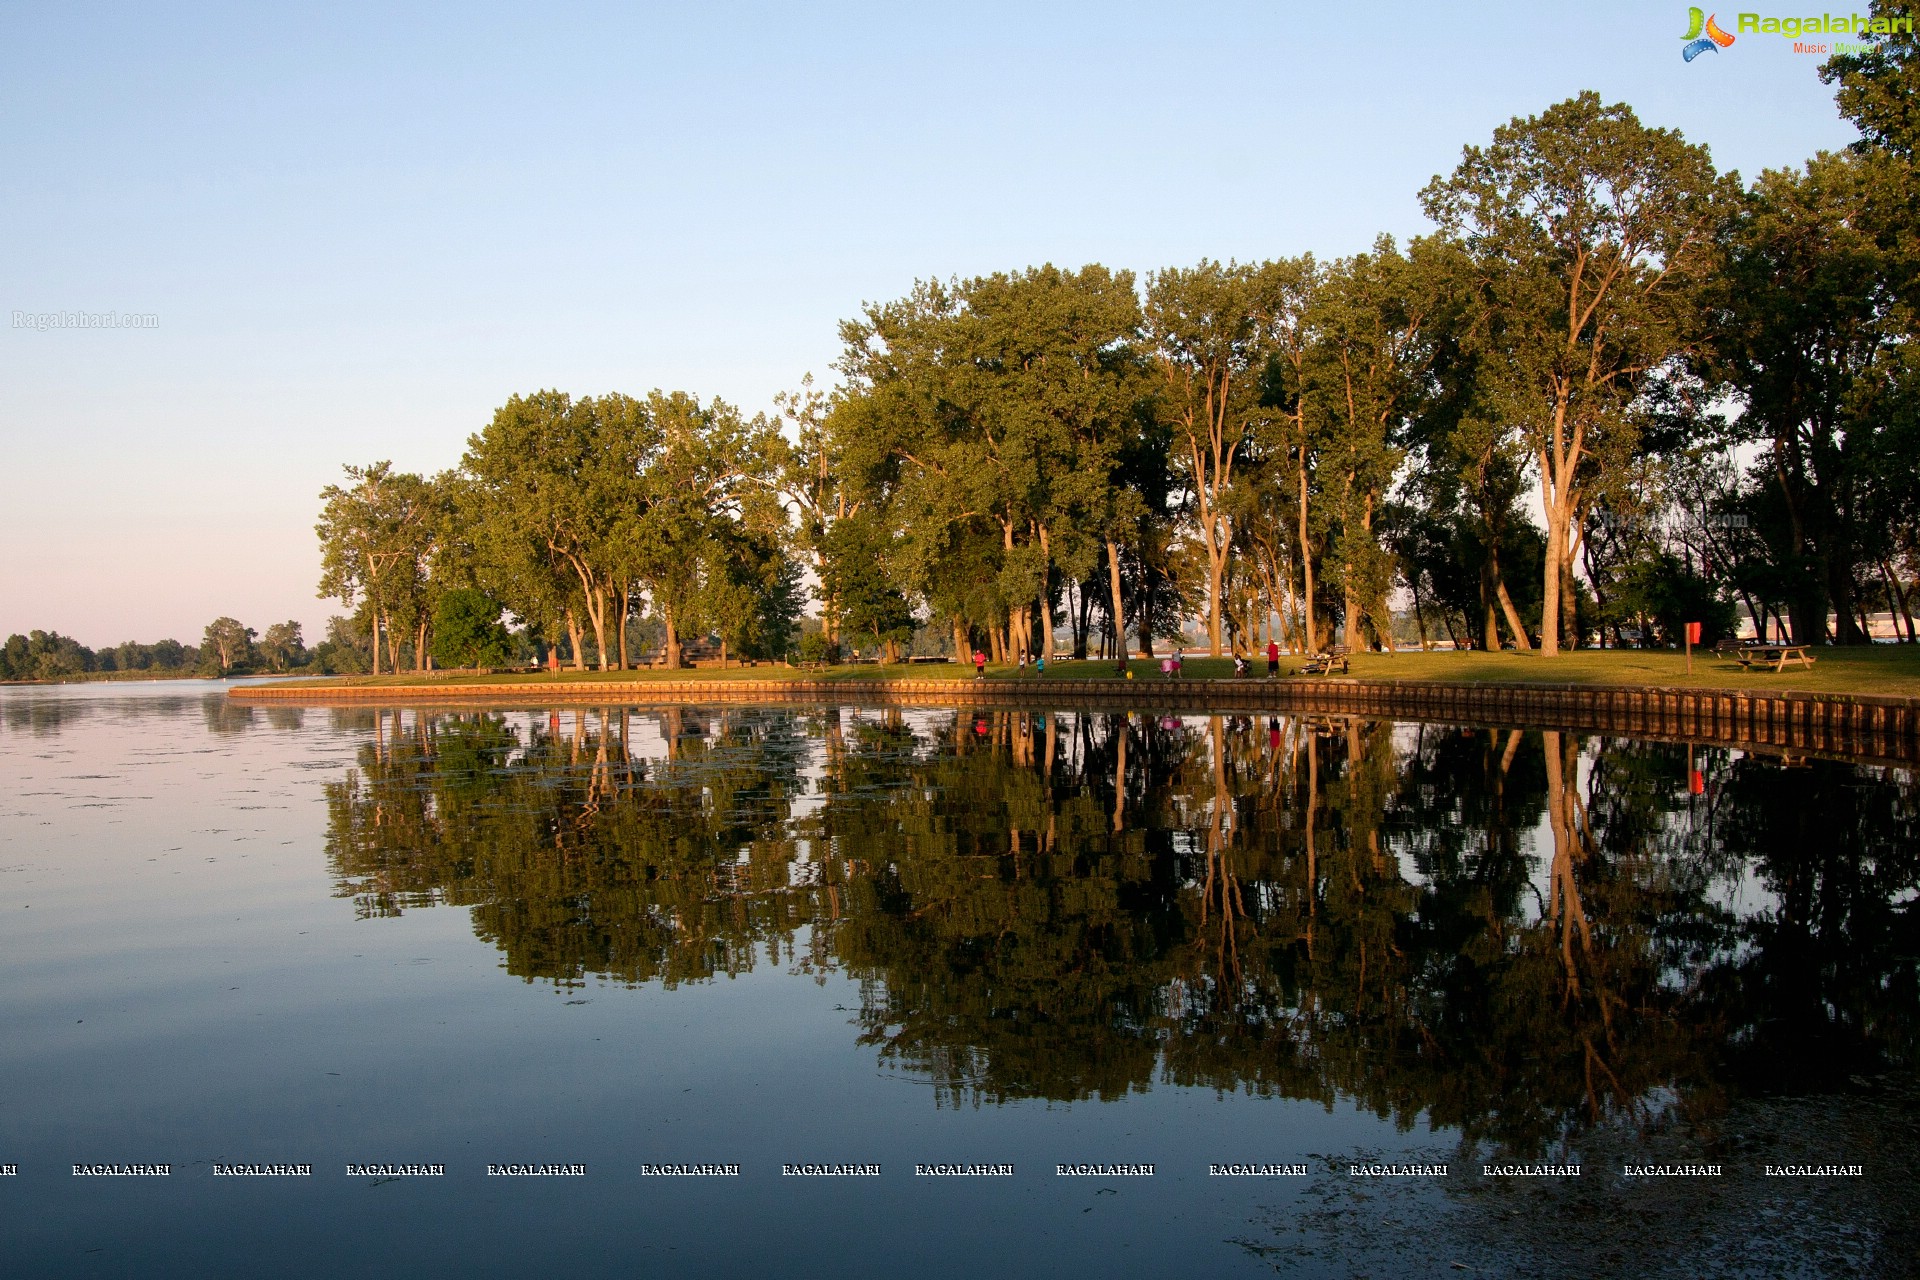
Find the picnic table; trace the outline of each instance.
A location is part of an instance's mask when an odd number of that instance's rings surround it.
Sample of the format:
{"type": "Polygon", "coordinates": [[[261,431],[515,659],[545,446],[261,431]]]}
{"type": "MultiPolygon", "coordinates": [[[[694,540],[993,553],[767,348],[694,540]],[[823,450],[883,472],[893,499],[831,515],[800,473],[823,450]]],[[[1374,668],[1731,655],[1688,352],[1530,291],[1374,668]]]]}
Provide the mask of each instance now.
{"type": "Polygon", "coordinates": [[[1342,674],[1347,674],[1349,670],[1349,647],[1345,645],[1334,645],[1307,659],[1302,668],[1303,674],[1318,675],[1330,675],[1337,669],[1342,674]]]}
{"type": "Polygon", "coordinates": [[[1734,651],[1734,657],[1744,669],[1771,667],[1775,673],[1782,672],[1787,664],[1796,663],[1805,668],[1811,668],[1814,660],[1804,645],[1751,642],[1742,644],[1734,651]]]}

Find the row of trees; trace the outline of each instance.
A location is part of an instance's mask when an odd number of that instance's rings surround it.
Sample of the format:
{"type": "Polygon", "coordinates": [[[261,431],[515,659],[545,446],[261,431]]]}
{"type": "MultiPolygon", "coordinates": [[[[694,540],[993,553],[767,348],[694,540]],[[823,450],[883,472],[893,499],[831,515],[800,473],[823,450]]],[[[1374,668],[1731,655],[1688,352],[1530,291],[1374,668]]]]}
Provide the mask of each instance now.
{"type": "Polygon", "coordinates": [[[536,646],[562,645],[578,667],[592,650],[602,668],[626,668],[634,652],[628,624],[648,608],[669,666],[680,666],[682,636],[716,634],[724,650],[757,656],[785,654],[793,637],[802,601],[801,570],[792,555],[787,517],[773,482],[784,443],[764,416],[748,421],[730,405],[681,393],[578,398],[552,391],[512,399],[470,443],[460,469],[430,478],[395,472],[386,463],[346,468],[348,484],[328,487],[322,494],[323,593],[359,606],[360,633],[371,637],[373,669],[399,670],[406,650],[416,667],[490,665],[515,651],[498,618],[510,609],[536,646]]]}
{"type": "Polygon", "coordinates": [[[491,626],[504,610],[581,664],[627,665],[630,621],[646,617],[667,665],[680,666],[684,637],[713,637],[726,653],[783,654],[794,637],[805,577],[820,603],[823,639],[895,655],[919,624],[966,650],[1053,655],[1064,630],[1075,654],[1143,652],[1197,615],[1215,656],[1280,639],[1292,647],[1392,645],[1402,636],[1544,650],[1671,631],[1687,618],[1730,629],[1736,608],[1805,642],[1862,642],[1870,608],[1892,610],[1914,639],[1909,596],[1920,560],[1920,400],[1914,341],[1920,189],[1913,176],[1912,37],[1892,36],[1826,67],[1862,143],[1747,185],[1716,170],[1706,149],[1587,93],[1504,127],[1421,193],[1434,234],[1328,262],[1311,256],[1132,273],[1051,266],[927,283],[842,325],[841,383],[826,393],[807,383],[758,417],[682,393],[576,399],[552,390],[509,400],[454,470],[433,479],[362,466],[324,493],[322,592],[358,606],[378,664],[427,663],[440,602],[455,591],[491,626]]]}
{"type": "Polygon", "coordinates": [[[291,620],[270,625],[264,635],[232,618],[223,616],[208,624],[198,647],[171,638],[151,643],[129,641],[95,651],[58,632],[35,630],[9,636],[0,652],[0,680],[65,680],[90,674],[145,675],[159,678],[263,672],[288,672],[304,668],[326,671],[365,670],[365,661],[339,627],[315,650],[306,649],[300,623],[291,620]]]}

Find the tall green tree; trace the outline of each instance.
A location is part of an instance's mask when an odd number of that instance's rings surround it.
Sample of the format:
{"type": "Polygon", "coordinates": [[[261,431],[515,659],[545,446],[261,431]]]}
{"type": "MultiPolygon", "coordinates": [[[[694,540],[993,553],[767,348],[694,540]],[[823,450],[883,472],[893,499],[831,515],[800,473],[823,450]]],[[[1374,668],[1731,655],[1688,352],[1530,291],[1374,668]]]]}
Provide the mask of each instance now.
{"type": "Polygon", "coordinates": [[[295,619],[269,625],[258,644],[261,654],[276,671],[285,671],[304,662],[307,655],[303,642],[301,624],[295,619]]]}
{"type": "Polygon", "coordinates": [[[1272,355],[1276,330],[1288,329],[1302,300],[1300,286],[1310,261],[1257,264],[1220,263],[1208,260],[1191,269],[1167,269],[1154,273],[1147,283],[1145,309],[1147,339],[1160,375],[1162,408],[1173,429],[1173,459],[1185,482],[1189,503],[1188,517],[1205,552],[1208,578],[1207,620],[1211,654],[1222,654],[1225,583],[1233,538],[1227,494],[1249,445],[1250,419],[1259,406],[1262,376],[1272,355]]]}
{"type": "Polygon", "coordinates": [[[1342,596],[1346,644],[1361,647],[1363,621],[1370,623],[1374,636],[1392,646],[1387,599],[1394,577],[1392,558],[1376,530],[1386,495],[1401,472],[1415,422],[1439,394],[1431,369],[1440,349],[1437,336],[1449,298],[1448,245],[1417,241],[1411,255],[1402,254],[1390,237],[1381,237],[1370,252],[1330,264],[1316,289],[1310,309],[1312,338],[1306,374],[1307,403],[1322,439],[1318,472],[1321,494],[1335,516],[1337,531],[1330,553],[1342,596]]]}
{"type": "Polygon", "coordinates": [[[249,661],[253,654],[255,631],[230,617],[223,616],[208,624],[205,630],[201,646],[202,655],[219,675],[224,675],[230,670],[249,661]]]}
{"type": "Polygon", "coordinates": [[[1821,154],[1800,171],[1769,171],[1755,184],[1735,225],[1730,261],[1715,293],[1722,368],[1744,402],[1735,438],[1763,445],[1765,480],[1777,491],[1780,520],[1768,530],[1770,549],[1786,591],[1793,638],[1802,644],[1826,641],[1830,609],[1839,643],[1864,643],[1867,638],[1857,619],[1862,571],[1883,560],[1888,532],[1910,515],[1915,374],[1911,314],[1899,303],[1897,256],[1873,235],[1865,209],[1881,166],[1854,154],[1821,154]]]}
{"type": "Polygon", "coordinates": [[[862,319],[842,325],[850,401],[836,422],[846,432],[867,491],[886,506],[889,523],[902,532],[900,577],[944,613],[991,629],[996,659],[1005,651],[1053,654],[1053,603],[1062,573],[1083,577],[1104,542],[1111,552],[1129,507],[1115,492],[1114,474],[1141,415],[1140,310],[1131,275],[1092,264],[1074,272],[1049,265],[952,284],[922,283],[904,300],[868,307],[862,319]],[[977,575],[992,565],[991,585],[977,575]]]}
{"type": "Polygon", "coordinates": [[[1703,339],[1697,295],[1716,264],[1714,236],[1731,193],[1703,147],[1687,143],[1677,131],[1644,126],[1630,108],[1588,92],[1500,128],[1487,147],[1469,146],[1452,176],[1435,179],[1421,194],[1428,215],[1449,235],[1461,238],[1480,266],[1488,401],[1493,420],[1520,436],[1538,472],[1547,539],[1541,650],[1555,655],[1567,638],[1578,532],[1611,463],[1631,456],[1638,428],[1634,405],[1653,378],[1703,339]]]}
{"type": "Polygon", "coordinates": [[[827,642],[835,643],[841,608],[826,583],[829,538],[835,523],[863,511],[867,500],[848,473],[849,442],[858,435],[858,429],[834,426],[833,416],[846,402],[816,389],[808,373],[798,389],[777,394],[774,401],[783,429],[768,436],[767,483],[789,509],[793,518],[790,540],[820,582],[821,619],[827,642]]]}
{"type": "Polygon", "coordinates": [[[682,665],[682,636],[699,633],[717,621],[710,613],[716,598],[710,586],[715,574],[727,574],[725,563],[715,564],[715,552],[743,533],[747,514],[756,494],[764,494],[777,452],[771,440],[777,430],[763,416],[745,420],[737,409],[717,397],[704,403],[690,393],[654,391],[643,404],[645,446],[638,455],[636,501],[629,506],[619,530],[621,571],[643,589],[664,630],[664,660],[671,669],[682,665]]]}
{"type": "MultiPolygon", "coordinates": [[[[513,396],[483,432],[470,438],[462,466],[485,490],[487,516],[501,524],[505,538],[541,548],[555,569],[570,577],[569,612],[576,604],[593,631],[599,667],[604,670],[616,665],[607,630],[625,611],[625,583],[620,573],[623,527],[635,504],[637,475],[649,427],[643,407],[628,396],[574,398],[558,391],[543,391],[527,397],[513,396]]],[[[580,650],[578,624],[573,622],[576,661],[580,650]]]]}
{"type": "Polygon", "coordinates": [[[315,531],[321,543],[322,573],[318,593],[352,607],[360,597],[369,603],[372,628],[372,669],[379,674],[382,637],[387,638],[390,667],[397,667],[400,637],[395,634],[394,619],[414,589],[425,547],[431,537],[432,494],[426,481],[416,474],[395,472],[387,460],[361,467],[346,465],[347,486],[328,485],[322,492],[323,512],[315,531]]]}

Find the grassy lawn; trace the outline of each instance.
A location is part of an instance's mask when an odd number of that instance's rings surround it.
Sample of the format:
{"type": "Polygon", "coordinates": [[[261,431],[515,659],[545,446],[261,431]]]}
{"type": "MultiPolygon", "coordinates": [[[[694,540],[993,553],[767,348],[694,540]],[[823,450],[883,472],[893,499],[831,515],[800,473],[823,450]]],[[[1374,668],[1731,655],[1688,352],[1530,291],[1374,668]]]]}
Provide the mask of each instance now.
{"type": "MultiPolygon", "coordinates": [[[[1549,659],[1534,653],[1440,652],[1353,655],[1350,674],[1358,678],[1471,683],[1531,683],[1682,687],[1920,696],[1920,646],[1882,645],[1869,647],[1815,649],[1813,669],[1790,667],[1782,673],[1744,670],[1731,660],[1696,651],[1690,677],[1682,653],[1635,650],[1580,650],[1549,659]]],[[[526,674],[351,677],[327,685],[458,687],[473,684],[523,684],[532,689],[556,684],[798,680],[863,681],[882,679],[960,680],[973,678],[971,665],[950,664],[858,665],[806,670],[777,666],[676,671],[572,672],[526,674]]],[[[989,680],[1118,679],[1114,663],[1062,661],[1051,664],[1044,678],[1009,667],[988,666],[989,680]]],[[[1183,669],[1186,678],[1229,678],[1233,673],[1231,659],[1188,658],[1183,669]]],[[[1162,680],[1157,660],[1133,660],[1129,665],[1136,681],[1162,680]]],[[[1295,674],[1300,660],[1282,657],[1282,675],[1295,674]]],[[[1255,676],[1264,675],[1264,659],[1252,663],[1255,676]]]]}

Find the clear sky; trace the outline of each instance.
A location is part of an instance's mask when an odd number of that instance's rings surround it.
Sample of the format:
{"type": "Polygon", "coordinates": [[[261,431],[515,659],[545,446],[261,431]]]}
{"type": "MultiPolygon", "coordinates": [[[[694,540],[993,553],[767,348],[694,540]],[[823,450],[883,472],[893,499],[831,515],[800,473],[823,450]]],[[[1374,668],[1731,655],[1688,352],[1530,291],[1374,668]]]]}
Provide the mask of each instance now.
{"type": "Polygon", "coordinates": [[[1354,252],[1381,233],[1421,234],[1417,190],[1500,124],[1589,88],[1711,148],[1718,165],[1752,175],[1851,140],[1811,57],[1759,34],[1684,64],[1685,5],[1673,3],[812,5],[192,6],[4,2],[0,13],[0,632],[55,628],[93,646],[173,635],[192,644],[212,616],[303,621],[312,641],[335,606],[315,599],[317,493],[346,463],[384,459],[428,473],[449,466],[507,396],[550,386],[577,393],[681,388],[757,410],[807,372],[830,381],[839,320],[926,277],[1094,261],[1141,271],[1199,260],[1354,252]],[[152,329],[17,328],[13,312],[156,315],[152,329]]]}

